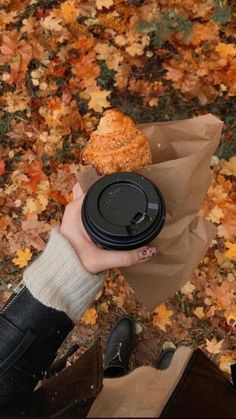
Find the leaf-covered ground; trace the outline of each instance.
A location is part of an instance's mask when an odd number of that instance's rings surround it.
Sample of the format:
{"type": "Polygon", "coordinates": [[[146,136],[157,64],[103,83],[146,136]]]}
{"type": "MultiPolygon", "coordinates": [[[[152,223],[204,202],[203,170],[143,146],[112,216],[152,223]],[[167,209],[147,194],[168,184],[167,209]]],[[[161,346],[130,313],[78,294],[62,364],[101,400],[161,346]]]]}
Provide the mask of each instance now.
{"type": "Polygon", "coordinates": [[[13,286],[21,280],[23,268],[43,250],[51,228],[59,224],[65,206],[71,199],[71,189],[80,166],[80,152],[98,122],[103,110],[110,106],[115,106],[139,122],[162,121],[185,118],[210,112],[225,121],[221,143],[212,162],[212,184],[199,214],[217,224],[218,234],[194,275],[182,290],[174,297],[157,308],[153,314],[148,313],[136,299],[124,278],[114,271],[108,277],[105,289],[74,331],[64,346],[70,345],[72,341],[79,341],[82,352],[96,336],[101,336],[104,342],[108,331],[120,315],[129,312],[137,321],[137,343],[131,365],[152,364],[163,345],[188,345],[202,348],[224,371],[229,372],[229,364],[235,361],[236,289],[235,267],[236,257],[236,189],[235,185],[236,167],[236,4],[232,0],[58,0],[1,0],[0,7],[0,279],[1,304],[9,297],[13,286]]]}

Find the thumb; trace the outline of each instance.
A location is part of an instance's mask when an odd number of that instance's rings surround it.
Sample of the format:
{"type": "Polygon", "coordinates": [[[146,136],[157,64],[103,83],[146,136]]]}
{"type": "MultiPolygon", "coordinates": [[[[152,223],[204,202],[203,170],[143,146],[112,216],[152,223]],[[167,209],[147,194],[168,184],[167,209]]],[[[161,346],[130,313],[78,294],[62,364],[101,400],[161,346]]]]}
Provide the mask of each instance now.
{"type": "Polygon", "coordinates": [[[83,192],[79,183],[77,182],[73,187],[73,200],[79,199],[79,198],[83,196],[83,192]]]}
{"type": "Polygon", "coordinates": [[[98,248],[92,245],[89,254],[90,252],[90,257],[93,262],[93,272],[100,272],[108,269],[115,268],[125,267],[144,262],[156,255],[158,251],[155,247],[149,246],[142,247],[138,249],[127,251],[111,251],[98,248]]]}

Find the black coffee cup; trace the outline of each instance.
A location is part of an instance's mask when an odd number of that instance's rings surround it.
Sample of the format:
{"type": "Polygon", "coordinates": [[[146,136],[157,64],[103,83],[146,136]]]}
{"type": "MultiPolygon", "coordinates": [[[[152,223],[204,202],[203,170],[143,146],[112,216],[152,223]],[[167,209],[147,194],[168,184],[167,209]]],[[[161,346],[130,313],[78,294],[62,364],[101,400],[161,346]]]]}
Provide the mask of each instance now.
{"type": "Polygon", "coordinates": [[[85,196],[82,208],[82,221],[85,229],[93,242],[106,249],[121,250],[125,250],[134,249],[145,245],[151,242],[160,232],[164,224],[166,212],[163,196],[157,186],[145,177],[138,174],[122,172],[104,176],[92,185],[85,196]]]}

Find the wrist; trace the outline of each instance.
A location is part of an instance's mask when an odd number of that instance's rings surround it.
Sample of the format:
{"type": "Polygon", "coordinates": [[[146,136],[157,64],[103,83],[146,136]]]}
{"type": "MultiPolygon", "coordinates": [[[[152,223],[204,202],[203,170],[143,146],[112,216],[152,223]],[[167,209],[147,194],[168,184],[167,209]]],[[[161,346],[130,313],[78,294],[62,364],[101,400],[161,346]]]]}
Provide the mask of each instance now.
{"type": "Polygon", "coordinates": [[[73,320],[77,320],[82,316],[84,312],[92,302],[97,292],[102,288],[105,276],[105,274],[93,275],[86,271],[82,265],[73,246],[69,242],[57,229],[53,229],[51,235],[50,239],[44,251],[39,258],[26,269],[24,273],[24,280],[25,284],[34,297],[45,305],[64,312],[73,320]]]}

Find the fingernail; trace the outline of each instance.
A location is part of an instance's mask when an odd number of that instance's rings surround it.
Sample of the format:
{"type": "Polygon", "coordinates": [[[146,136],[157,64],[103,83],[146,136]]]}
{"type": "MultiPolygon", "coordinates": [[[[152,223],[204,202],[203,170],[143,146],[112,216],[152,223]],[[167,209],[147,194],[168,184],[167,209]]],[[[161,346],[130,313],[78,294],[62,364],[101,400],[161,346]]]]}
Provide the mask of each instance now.
{"type": "Polygon", "coordinates": [[[158,250],[154,247],[145,247],[140,250],[139,255],[140,262],[145,261],[148,259],[149,259],[154,256],[158,253],[158,250]]]}

